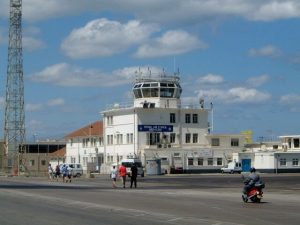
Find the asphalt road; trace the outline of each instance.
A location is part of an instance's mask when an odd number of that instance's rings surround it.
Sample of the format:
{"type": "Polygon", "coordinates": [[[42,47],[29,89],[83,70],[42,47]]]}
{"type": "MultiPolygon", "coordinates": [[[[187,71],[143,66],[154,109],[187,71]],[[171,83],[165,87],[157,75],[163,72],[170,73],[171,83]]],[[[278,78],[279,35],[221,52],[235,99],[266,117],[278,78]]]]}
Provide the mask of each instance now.
{"type": "MultiPolygon", "coordinates": [[[[261,174],[266,183],[264,198],[260,204],[250,203],[243,203],[241,199],[242,182],[241,175],[227,175],[213,174],[211,175],[187,175],[155,176],[138,178],[138,189],[122,188],[112,189],[110,180],[107,175],[89,179],[74,179],[72,183],[65,183],[53,181],[49,181],[45,178],[10,178],[0,177],[0,225],[7,225],[82,225],[107,224],[130,225],[134,224],[153,225],[159,224],[216,225],[240,224],[259,225],[281,225],[285,224],[294,225],[300,225],[300,174],[273,175],[261,174]]],[[[117,185],[122,186],[119,180],[117,185]]]]}

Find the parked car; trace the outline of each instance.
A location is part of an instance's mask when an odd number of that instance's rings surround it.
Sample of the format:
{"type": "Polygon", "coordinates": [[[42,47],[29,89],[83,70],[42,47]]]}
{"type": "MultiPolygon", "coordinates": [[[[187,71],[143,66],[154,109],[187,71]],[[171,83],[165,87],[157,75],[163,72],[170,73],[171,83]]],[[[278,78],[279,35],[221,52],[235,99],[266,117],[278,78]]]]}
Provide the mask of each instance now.
{"type": "MultiPolygon", "coordinates": [[[[72,163],[66,164],[65,162],[65,165],[70,166],[72,169],[72,176],[75,177],[79,177],[83,175],[83,169],[81,164],[76,163],[72,163]]],[[[61,163],[60,168],[62,168],[63,163],[62,165],[61,163]]]]}
{"type": "Polygon", "coordinates": [[[242,166],[240,162],[230,162],[229,164],[224,167],[221,168],[221,173],[232,173],[230,174],[237,173],[241,173],[242,171],[242,166]]]}

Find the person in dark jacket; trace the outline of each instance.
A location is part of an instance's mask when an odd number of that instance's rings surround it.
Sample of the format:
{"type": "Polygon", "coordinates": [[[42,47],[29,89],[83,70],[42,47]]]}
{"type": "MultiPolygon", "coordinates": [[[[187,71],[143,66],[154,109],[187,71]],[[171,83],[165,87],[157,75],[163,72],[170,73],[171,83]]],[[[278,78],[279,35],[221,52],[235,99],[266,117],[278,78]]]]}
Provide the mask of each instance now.
{"type": "Polygon", "coordinates": [[[244,178],[244,183],[245,185],[243,190],[243,194],[246,195],[247,195],[248,191],[257,183],[263,183],[263,182],[260,177],[256,172],[256,170],[253,166],[250,170],[250,173],[248,177],[244,178]]]}
{"type": "Polygon", "coordinates": [[[131,184],[130,188],[132,188],[134,182],[135,189],[137,186],[137,176],[138,170],[135,164],[133,164],[131,168],[131,184]]]}

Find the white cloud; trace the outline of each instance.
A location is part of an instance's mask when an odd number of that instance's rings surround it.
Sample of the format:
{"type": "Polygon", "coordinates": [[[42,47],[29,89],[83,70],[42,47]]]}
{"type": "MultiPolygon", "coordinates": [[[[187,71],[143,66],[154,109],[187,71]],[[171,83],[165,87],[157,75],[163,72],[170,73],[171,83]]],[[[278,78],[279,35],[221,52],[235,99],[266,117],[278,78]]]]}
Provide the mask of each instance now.
{"type": "Polygon", "coordinates": [[[60,106],[65,104],[65,103],[64,99],[60,98],[55,98],[57,99],[52,99],[47,102],[47,105],[50,106],[60,106]]]}
{"type": "Polygon", "coordinates": [[[139,73],[146,74],[150,74],[150,69],[152,74],[158,74],[161,69],[154,67],[127,67],[120,69],[107,73],[98,70],[92,69],[85,69],[75,66],[70,65],[66,63],[60,63],[45,68],[45,69],[30,76],[29,77],[32,81],[45,83],[49,83],[54,85],[72,87],[108,87],[121,85],[131,83],[134,79],[139,73]]]}
{"type": "Polygon", "coordinates": [[[24,50],[32,51],[45,47],[45,43],[43,41],[33,37],[25,36],[22,38],[24,50]]]}
{"type": "Polygon", "coordinates": [[[216,101],[228,103],[259,103],[264,102],[270,99],[271,95],[270,94],[266,92],[262,92],[255,89],[242,87],[237,87],[227,90],[216,89],[206,90],[202,90],[198,91],[198,95],[199,97],[203,97],[211,101],[216,101]]]}
{"type": "Polygon", "coordinates": [[[207,47],[207,45],[196,37],[182,30],[174,30],[172,31],[168,31],[162,35],[162,37],[157,38],[154,40],[140,46],[136,52],[135,56],[140,58],[155,57],[163,56],[176,55],[184,53],[198,49],[207,47]]]}
{"type": "Polygon", "coordinates": [[[204,76],[199,78],[198,81],[199,83],[208,84],[219,84],[223,82],[224,82],[224,78],[222,76],[214,74],[208,74],[204,76]]]}
{"type": "MultiPolygon", "coordinates": [[[[250,20],[263,21],[269,21],[281,19],[296,18],[300,17],[300,2],[297,0],[200,0],[163,0],[165,1],[157,0],[146,1],[134,0],[91,0],[87,1],[77,0],[53,0],[49,1],[33,0],[27,0],[23,2],[23,17],[27,20],[34,21],[52,18],[58,18],[63,16],[78,15],[84,12],[89,11],[99,12],[108,11],[121,12],[135,15],[140,19],[144,21],[155,21],[161,23],[172,23],[176,24],[183,23],[197,23],[202,20],[214,20],[218,18],[231,17],[239,16],[250,20]]],[[[0,16],[8,18],[9,6],[7,1],[0,1],[0,16]]]]}
{"type": "Polygon", "coordinates": [[[46,45],[42,40],[36,37],[36,36],[40,34],[40,30],[38,27],[34,26],[27,26],[23,29],[22,42],[23,48],[28,51],[31,52],[38,49],[44,48],[46,45]]]}
{"type": "Polygon", "coordinates": [[[48,100],[46,104],[38,103],[37,104],[27,103],[25,106],[25,110],[28,111],[32,112],[35,111],[39,111],[43,110],[47,107],[52,107],[64,105],[65,103],[64,99],[60,98],[55,98],[57,99],[52,99],[48,100]]]}
{"type": "Polygon", "coordinates": [[[32,112],[35,111],[39,111],[43,109],[43,104],[33,104],[29,103],[25,105],[25,110],[28,111],[32,112]]]}
{"type": "Polygon", "coordinates": [[[264,4],[258,5],[257,9],[252,13],[254,14],[249,14],[249,18],[255,20],[266,21],[270,21],[278,19],[281,19],[296,18],[300,16],[300,2],[296,0],[287,0],[289,1],[283,0],[269,0],[264,4]]]}
{"type": "Polygon", "coordinates": [[[280,97],[280,103],[286,105],[294,105],[295,103],[298,104],[300,103],[300,95],[296,94],[287,94],[289,95],[284,95],[280,97]]]}
{"type": "Polygon", "coordinates": [[[249,50],[248,54],[251,56],[255,57],[256,56],[275,57],[280,56],[281,52],[278,48],[272,45],[268,45],[266,46],[265,46],[261,48],[257,49],[253,48],[249,50]]]}
{"type": "Polygon", "coordinates": [[[116,21],[112,21],[102,18],[103,19],[94,20],[90,22],[84,27],[73,30],[69,36],[63,41],[61,47],[65,54],[72,58],[87,58],[101,56],[109,56],[120,53],[126,50],[133,45],[136,45],[142,43],[154,32],[158,30],[157,26],[152,24],[142,24],[141,22],[134,20],[127,22],[129,23],[122,24],[116,21]]]}
{"type": "Polygon", "coordinates": [[[250,85],[254,87],[257,87],[262,85],[267,82],[270,78],[268,75],[261,75],[261,76],[249,78],[246,82],[250,85]]]}

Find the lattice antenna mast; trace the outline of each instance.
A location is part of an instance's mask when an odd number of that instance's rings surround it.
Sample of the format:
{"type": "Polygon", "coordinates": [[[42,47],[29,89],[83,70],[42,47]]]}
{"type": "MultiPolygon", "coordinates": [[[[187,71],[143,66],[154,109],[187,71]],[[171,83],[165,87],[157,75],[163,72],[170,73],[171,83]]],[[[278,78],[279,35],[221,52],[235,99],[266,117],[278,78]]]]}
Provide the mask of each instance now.
{"type": "Polygon", "coordinates": [[[10,0],[10,19],[9,34],[8,55],[7,76],[6,95],[5,118],[4,136],[6,151],[8,158],[8,166],[15,168],[19,166],[19,157],[20,147],[22,151],[25,143],[25,123],[24,100],[24,92],[23,69],[22,40],[22,0],[10,0]]]}

